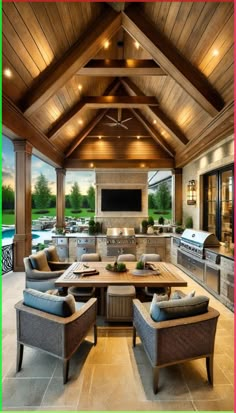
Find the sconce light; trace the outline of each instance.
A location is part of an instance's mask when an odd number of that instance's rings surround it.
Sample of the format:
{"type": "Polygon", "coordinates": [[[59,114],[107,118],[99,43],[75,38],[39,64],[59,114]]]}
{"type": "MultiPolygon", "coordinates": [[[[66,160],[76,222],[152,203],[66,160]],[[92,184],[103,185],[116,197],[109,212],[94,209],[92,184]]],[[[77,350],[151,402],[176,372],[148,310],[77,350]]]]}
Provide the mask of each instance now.
{"type": "Polygon", "coordinates": [[[187,204],[190,205],[195,205],[196,203],[196,182],[195,180],[191,180],[188,182],[187,189],[187,204]]]}

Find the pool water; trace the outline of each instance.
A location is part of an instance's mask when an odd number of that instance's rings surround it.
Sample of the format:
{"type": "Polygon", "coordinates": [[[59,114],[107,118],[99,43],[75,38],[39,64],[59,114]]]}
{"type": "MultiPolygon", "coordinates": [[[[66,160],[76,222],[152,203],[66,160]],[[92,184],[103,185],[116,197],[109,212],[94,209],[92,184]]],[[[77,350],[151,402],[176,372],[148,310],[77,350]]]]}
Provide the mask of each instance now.
{"type": "MultiPolygon", "coordinates": [[[[53,234],[51,230],[45,230],[43,231],[32,231],[32,243],[33,245],[37,245],[39,243],[44,243],[44,241],[49,240],[51,240],[51,238],[53,234]]],[[[3,230],[1,235],[2,237],[2,245],[8,245],[12,243],[13,243],[13,238],[15,233],[15,229],[13,228],[3,230]]]]}
{"type": "MultiPolygon", "coordinates": [[[[14,238],[13,237],[15,233],[15,229],[8,229],[10,230],[6,229],[8,230],[2,231],[2,239],[10,238],[14,238]]],[[[41,236],[37,234],[32,232],[32,238],[35,239],[39,238],[41,236]]]]}

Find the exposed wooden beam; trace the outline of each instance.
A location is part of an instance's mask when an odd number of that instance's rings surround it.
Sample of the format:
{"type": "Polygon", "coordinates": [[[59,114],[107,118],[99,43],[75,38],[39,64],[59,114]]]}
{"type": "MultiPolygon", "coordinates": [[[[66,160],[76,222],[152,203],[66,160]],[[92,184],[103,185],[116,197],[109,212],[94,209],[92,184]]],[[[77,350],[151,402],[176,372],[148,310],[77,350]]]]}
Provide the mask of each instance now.
{"type": "MultiPolygon", "coordinates": [[[[70,111],[69,111],[58,120],[53,126],[50,130],[47,135],[49,139],[53,140],[64,126],[66,126],[74,117],[78,115],[79,111],[83,109],[86,104],[85,100],[83,98],[82,100],[75,104],[70,111]]],[[[114,94],[120,85],[120,81],[116,77],[106,89],[104,95],[114,94]]]]}
{"type": "Polygon", "coordinates": [[[9,98],[3,95],[2,102],[2,122],[4,126],[12,131],[16,134],[18,138],[26,139],[35,149],[39,151],[53,162],[59,167],[63,167],[64,156],[48,139],[42,132],[33,125],[15,105],[11,102],[9,98]]]}
{"type": "Polygon", "coordinates": [[[133,114],[134,114],[139,121],[143,124],[146,129],[156,142],[164,148],[166,152],[167,152],[173,157],[175,156],[175,152],[174,151],[170,146],[158,133],[153,127],[145,118],[139,110],[132,109],[133,114]]]}
{"type": "Polygon", "coordinates": [[[109,7],[103,11],[103,13],[93,24],[93,29],[89,28],[89,30],[80,38],[78,42],[74,45],[57,62],[46,69],[37,81],[34,86],[27,94],[21,102],[25,115],[29,116],[40,107],[52,96],[82,67],[94,56],[103,45],[104,40],[111,38],[121,26],[121,14],[118,14],[109,7]]]}
{"type": "Polygon", "coordinates": [[[144,160],[93,160],[95,159],[87,160],[83,160],[66,158],[64,167],[67,169],[90,169],[103,168],[116,169],[121,168],[130,169],[134,168],[142,170],[149,169],[156,169],[165,168],[170,169],[174,168],[174,158],[170,158],[142,161],[144,160]]]}
{"type": "Polygon", "coordinates": [[[138,107],[141,105],[157,106],[158,104],[156,97],[152,96],[113,96],[109,95],[111,96],[88,96],[84,98],[85,103],[89,106],[91,106],[97,108],[106,107],[106,109],[109,104],[109,108],[117,108],[121,107],[126,108],[138,107]]]}
{"type": "Polygon", "coordinates": [[[231,102],[219,113],[217,117],[214,118],[210,124],[206,126],[202,132],[191,141],[186,149],[177,154],[176,155],[176,167],[182,167],[184,166],[204,152],[209,149],[218,142],[234,133],[234,104],[235,103],[231,102]]]}
{"type": "MultiPolygon", "coordinates": [[[[187,138],[182,132],[178,126],[164,113],[160,107],[153,107],[149,106],[149,109],[154,115],[158,120],[162,127],[166,130],[173,136],[183,143],[185,146],[188,142],[187,138]]],[[[128,78],[122,78],[121,81],[128,93],[129,93],[136,96],[137,95],[144,95],[142,91],[128,78]]]]}
{"type": "Polygon", "coordinates": [[[140,12],[139,8],[136,4],[128,7],[122,14],[122,24],[125,30],[133,37],[150,53],[152,57],[163,69],[167,73],[186,90],[187,93],[192,96],[193,99],[212,116],[214,116],[224,107],[224,101],[215,89],[210,84],[201,72],[182,56],[167,38],[154,26],[152,22],[147,19],[144,14],[140,12]]]}
{"type": "Polygon", "coordinates": [[[166,74],[153,60],[149,60],[125,59],[109,59],[103,60],[91,60],[87,65],[80,69],[77,73],[78,75],[95,76],[114,76],[114,72],[118,76],[165,76],[166,74]]]}
{"type": "Polygon", "coordinates": [[[104,109],[106,110],[100,111],[100,112],[83,130],[74,140],[74,142],[73,142],[68,150],[65,155],[66,158],[71,155],[71,154],[87,136],[90,132],[105,115],[107,113],[108,109],[104,109]]]}

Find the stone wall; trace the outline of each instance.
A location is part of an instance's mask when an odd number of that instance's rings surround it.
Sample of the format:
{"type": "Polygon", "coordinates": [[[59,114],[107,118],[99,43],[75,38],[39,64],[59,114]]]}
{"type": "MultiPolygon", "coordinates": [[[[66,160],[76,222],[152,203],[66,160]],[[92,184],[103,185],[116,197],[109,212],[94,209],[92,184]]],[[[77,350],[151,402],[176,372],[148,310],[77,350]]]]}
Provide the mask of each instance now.
{"type": "Polygon", "coordinates": [[[95,217],[97,221],[102,223],[102,230],[105,234],[107,227],[126,227],[135,228],[136,232],[139,232],[141,221],[148,218],[148,175],[147,171],[131,170],[123,170],[105,170],[96,172],[96,206],[95,217]],[[119,211],[117,212],[101,211],[101,190],[106,188],[107,189],[142,189],[142,211],[119,211]]]}
{"type": "Polygon", "coordinates": [[[225,166],[234,162],[234,136],[232,135],[214,146],[208,151],[195,160],[191,162],[183,168],[183,224],[185,221],[186,217],[191,216],[193,219],[193,224],[195,229],[200,229],[202,225],[202,214],[203,216],[202,205],[203,198],[202,189],[202,184],[201,179],[202,175],[208,172],[225,166]],[[188,181],[193,179],[196,181],[197,197],[197,201],[195,205],[187,205],[187,187],[188,181]]]}

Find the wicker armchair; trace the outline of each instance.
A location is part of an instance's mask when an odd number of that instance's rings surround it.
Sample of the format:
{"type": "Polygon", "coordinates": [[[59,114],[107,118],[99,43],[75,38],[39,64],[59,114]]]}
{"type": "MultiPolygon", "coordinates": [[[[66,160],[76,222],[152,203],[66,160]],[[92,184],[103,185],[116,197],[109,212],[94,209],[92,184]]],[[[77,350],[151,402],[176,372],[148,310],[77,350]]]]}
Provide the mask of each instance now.
{"type": "Polygon", "coordinates": [[[65,269],[61,269],[53,270],[54,267],[49,266],[46,255],[44,251],[40,251],[35,254],[30,255],[30,256],[23,259],[25,268],[26,280],[25,284],[26,288],[32,288],[40,291],[45,292],[49,290],[55,289],[55,281],[58,277],[64,273],[65,269]]]}
{"type": "Polygon", "coordinates": [[[15,305],[17,316],[17,353],[16,372],[20,371],[22,365],[24,345],[42,350],[62,360],[63,362],[63,383],[67,383],[69,370],[69,360],[76,351],[92,326],[94,327],[94,345],[96,345],[97,339],[96,316],[96,299],[92,298],[77,311],[69,317],[62,317],[55,315],[24,305],[22,300],[15,305]]]}
{"type": "Polygon", "coordinates": [[[208,379],[209,383],[213,385],[213,365],[214,345],[216,328],[219,312],[208,306],[208,312],[199,315],[158,322],[153,321],[147,309],[139,300],[135,299],[133,302],[134,309],[133,322],[133,345],[135,348],[136,342],[136,332],[138,333],[146,353],[153,368],[153,390],[156,395],[158,388],[159,369],[166,366],[180,363],[188,360],[200,358],[206,358],[206,366],[208,379]]]}

